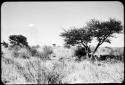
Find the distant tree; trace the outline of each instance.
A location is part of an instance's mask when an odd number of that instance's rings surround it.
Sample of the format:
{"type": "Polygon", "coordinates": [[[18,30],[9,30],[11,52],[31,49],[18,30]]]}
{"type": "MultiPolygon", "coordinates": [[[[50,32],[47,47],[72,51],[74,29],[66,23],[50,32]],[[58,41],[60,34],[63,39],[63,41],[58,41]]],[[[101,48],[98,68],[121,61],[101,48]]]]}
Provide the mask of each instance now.
{"type": "Polygon", "coordinates": [[[81,28],[78,28],[80,29],[76,28],[72,29],[66,31],[65,29],[63,33],[62,32],[60,36],[64,37],[65,39],[64,40],[66,45],[70,45],[75,46],[73,45],[78,45],[85,48],[86,56],[88,60],[89,56],[89,52],[90,48],[89,49],[88,43],[90,43],[92,39],[93,36],[89,29],[85,27],[81,28]]]}
{"type": "Polygon", "coordinates": [[[10,44],[13,46],[17,45],[20,46],[27,46],[28,48],[28,44],[27,39],[25,36],[21,35],[10,35],[9,38],[10,44]]]}
{"type": "Polygon", "coordinates": [[[117,33],[121,33],[123,29],[123,27],[121,23],[121,21],[114,19],[110,18],[109,21],[104,21],[102,22],[98,20],[92,19],[89,23],[88,21],[87,26],[90,30],[91,28],[91,32],[95,38],[96,38],[98,43],[92,54],[94,54],[96,52],[100,45],[102,45],[105,41],[107,43],[111,43],[111,37],[115,37],[114,36],[113,34],[117,33]]]}

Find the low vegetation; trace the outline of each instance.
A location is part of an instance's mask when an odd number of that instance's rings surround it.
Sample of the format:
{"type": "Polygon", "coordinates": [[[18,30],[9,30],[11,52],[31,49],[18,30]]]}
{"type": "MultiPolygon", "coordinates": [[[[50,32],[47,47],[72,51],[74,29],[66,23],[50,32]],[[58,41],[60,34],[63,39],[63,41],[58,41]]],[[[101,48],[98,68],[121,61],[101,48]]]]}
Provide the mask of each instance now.
{"type": "MultiPolygon", "coordinates": [[[[103,82],[110,83],[119,83],[123,82],[124,78],[123,79],[124,71],[124,62],[116,59],[117,63],[111,59],[110,62],[107,60],[98,60],[98,62],[94,62],[94,64],[89,61],[85,59],[81,59],[81,61],[77,61],[77,57],[80,58],[79,55],[82,57],[81,52],[78,56],[78,53],[77,55],[74,53],[74,56],[70,56],[69,58],[65,58],[65,55],[60,57],[59,56],[59,52],[61,56],[64,52],[66,54],[65,50],[64,50],[60,52],[57,50],[58,51],[53,51],[56,50],[49,46],[44,46],[42,52],[37,51],[37,49],[36,48],[36,52],[40,54],[38,55],[36,54],[32,55],[31,51],[24,47],[19,47],[18,50],[11,49],[8,47],[9,48],[4,48],[3,46],[2,50],[3,54],[2,55],[2,79],[3,83],[8,84],[51,84],[56,84],[75,83],[105,83],[103,82]],[[55,55],[54,59],[53,60],[53,55],[55,55]],[[56,52],[58,53],[53,53],[56,52]],[[75,61],[74,59],[75,57],[75,61]]],[[[76,52],[79,50],[74,50],[74,52],[76,52]]],[[[67,48],[70,50],[71,50],[71,48],[67,48]]]]}
{"type": "Polygon", "coordinates": [[[26,37],[22,35],[10,35],[9,38],[9,43],[4,42],[6,41],[1,42],[2,47],[0,48],[2,49],[1,54],[2,55],[1,60],[2,76],[1,74],[2,82],[5,84],[67,84],[88,83],[122,83],[124,80],[124,49],[122,48],[100,48],[101,45],[105,42],[111,43],[110,40],[111,37],[114,37],[113,33],[121,33],[121,32],[123,28],[120,21],[114,20],[116,19],[111,19],[108,21],[101,22],[97,20],[92,20],[88,22],[86,26],[82,28],[76,28],[66,31],[65,29],[61,36],[64,37],[65,45],[64,47],[57,47],[54,43],[54,46],[44,46],[42,47],[38,45],[36,46],[29,46],[28,42],[26,37]],[[98,42],[97,46],[92,48],[92,46],[87,45],[94,39],[92,38],[96,38],[98,42]]]}

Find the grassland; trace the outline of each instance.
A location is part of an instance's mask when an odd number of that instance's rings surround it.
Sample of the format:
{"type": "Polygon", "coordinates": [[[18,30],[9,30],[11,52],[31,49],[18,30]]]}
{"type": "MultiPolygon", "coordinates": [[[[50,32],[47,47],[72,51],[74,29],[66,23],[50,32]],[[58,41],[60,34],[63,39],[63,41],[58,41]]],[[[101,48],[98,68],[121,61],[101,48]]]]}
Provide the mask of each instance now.
{"type": "MultiPolygon", "coordinates": [[[[104,61],[95,61],[93,64],[92,62],[85,59],[79,62],[76,61],[76,58],[74,54],[75,48],[54,47],[48,46],[40,47],[33,50],[32,51],[24,47],[22,48],[18,47],[18,46],[14,48],[10,47],[6,48],[2,46],[2,52],[1,63],[2,73],[1,78],[2,76],[2,82],[5,84],[65,84],[89,83],[122,83],[124,80],[124,62],[118,61],[120,62],[114,63],[112,63],[104,61]]],[[[123,48],[119,49],[121,50],[115,49],[115,50],[110,52],[109,54],[112,53],[123,56],[124,49],[123,48]],[[117,50],[117,53],[115,53],[116,51],[117,50]]],[[[101,49],[96,53],[100,54],[102,53],[103,54],[101,49]]]]}

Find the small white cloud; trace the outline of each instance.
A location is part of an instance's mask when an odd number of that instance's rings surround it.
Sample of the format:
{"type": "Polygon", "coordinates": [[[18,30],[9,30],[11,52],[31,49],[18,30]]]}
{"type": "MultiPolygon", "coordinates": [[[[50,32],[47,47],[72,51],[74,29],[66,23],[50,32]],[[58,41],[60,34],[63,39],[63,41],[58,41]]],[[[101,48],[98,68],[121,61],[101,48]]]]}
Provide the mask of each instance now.
{"type": "Polygon", "coordinates": [[[32,27],[34,26],[34,24],[30,24],[27,26],[32,27]]]}

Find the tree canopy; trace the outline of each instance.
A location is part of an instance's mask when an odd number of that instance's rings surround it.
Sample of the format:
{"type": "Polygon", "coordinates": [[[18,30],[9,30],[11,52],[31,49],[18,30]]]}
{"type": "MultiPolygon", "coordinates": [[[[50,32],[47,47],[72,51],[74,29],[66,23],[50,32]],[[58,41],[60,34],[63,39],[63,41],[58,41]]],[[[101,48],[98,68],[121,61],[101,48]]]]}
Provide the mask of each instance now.
{"type": "Polygon", "coordinates": [[[21,35],[10,35],[9,38],[10,44],[14,46],[16,45],[23,46],[28,46],[27,38],[25,36],[21,35]]]}
{"type": "Polygon", "coordinates": [[[65,44],[75,46],[73,45],[77,45],[77,44],[85,48],[85,50],[87,54],[86,55],[88,56],[89,49],[88,42],[89,44],[92,40],[93,35],[92,34],[90,31],[91,30],[87,30],[90,28],[82,27],[84,28],[77,28],[71,29],[66,31],[65,29],[63,33],[62,32],[60,36],[64,37],[65,39],[64,38],[65,44]]]}
{"type": "Polygon", "coordinates": [[[87,26],[90,30],[91,28],[91,33],[94,35],[92,36],[96,38],[98,43],[93,53],[94,54],[100,45],[105,42],[107,43],[111,43],[111,38],[115,36],[113,34],[117,33],[121,33],[123,29],[123,27],[121,23],[121,21],[114,19],[110,18],[109,21],[104,21],[102,22],[98,20],[92,19],[89,23],[88,21],[87,26]]]}
{"type": "Polygon", "coordinates": [[[62,32],[60,36],[63,37],[64,37],[65,44],[68,45],[73,45],[73,46],[78,44],[79,45],[83,46],[85,49],[87,54],[89,54],[89,51],[87,51],[91,48],[88,45],[88,43],[92,43],[90,42],[95,38],[96,38],[98,43],[92,54],[93,56],[94,54],[97,50],[100,45],[102,45],[102,43],[107,42],[107,43],[111,43],[111,38],[115,36],[112,34],[117,33],[121,33],[123,29],[123,27],[121,23],[121,21],[114,19],[111,18],[107,21],[100,21],[95,19],[91,19],[88,23],[87,21],[87,25],[81,28],[75,28],[75,27],[72,29],[66,30],[68,31],[64,30],[64,32],[62,32]]]}

